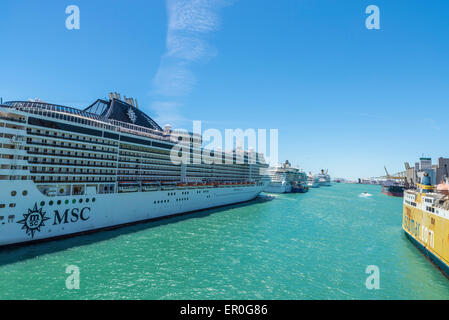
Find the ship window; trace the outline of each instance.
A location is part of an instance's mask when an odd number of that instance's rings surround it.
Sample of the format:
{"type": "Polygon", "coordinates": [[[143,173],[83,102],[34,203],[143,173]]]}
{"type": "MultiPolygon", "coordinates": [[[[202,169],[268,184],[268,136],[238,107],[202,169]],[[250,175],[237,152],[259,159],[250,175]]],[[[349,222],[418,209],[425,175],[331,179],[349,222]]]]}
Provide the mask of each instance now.
{"type": "Polygon", "coordinates": [[[12,191],[11,194],[11,196],[16,196],[17,192],[16,191],[12,191]]]}
{"type": "Polygon", "coordinates": [[[49,204],[51,206],[55,203],[52,201],[50,201],[49,204]]]}
{"type": "Polygon", "coordinates": [[[45,202],[43,201],[42,200],[40,204],[42,207],[45,206],[45,202]]]}
{"type": "Polygon", "coordinates": [[[5,208],[5,204],[0,204],[0,208],[5,208]]]}
{"type": "Polygon", "coordinates": [[[12,208],[16,206],[16,204],[14,203],[12,203],[8,206],[12,208]]]}

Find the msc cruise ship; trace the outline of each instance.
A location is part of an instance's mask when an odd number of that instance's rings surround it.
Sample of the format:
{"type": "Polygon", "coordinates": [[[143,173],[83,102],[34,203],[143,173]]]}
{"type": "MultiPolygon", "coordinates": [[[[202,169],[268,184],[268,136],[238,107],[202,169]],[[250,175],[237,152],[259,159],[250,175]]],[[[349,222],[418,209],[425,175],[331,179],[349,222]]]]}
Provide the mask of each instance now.
{"type": "Polygon", "coordinates": [[[113,93],[106,99],[100,99],[84,110],[50,104],[39,101],[19,101],[7,102],[0,105],[0,246],[12,245],[74,235],[207,208],[248,201],[258,196],[269,182],[262,172],[268,167],[262,154],[237,150],[226,152],[203,150],[201,136],[178,130],[173,130],[168,126],[163,129],[152,119],[139,109],[136,100],[113,93]],[[189,161],[176,164],[170,158],[171,150],[182,140],[190,149],[190,160],[197,155],[203,155],[203,161],[189,161]]]}

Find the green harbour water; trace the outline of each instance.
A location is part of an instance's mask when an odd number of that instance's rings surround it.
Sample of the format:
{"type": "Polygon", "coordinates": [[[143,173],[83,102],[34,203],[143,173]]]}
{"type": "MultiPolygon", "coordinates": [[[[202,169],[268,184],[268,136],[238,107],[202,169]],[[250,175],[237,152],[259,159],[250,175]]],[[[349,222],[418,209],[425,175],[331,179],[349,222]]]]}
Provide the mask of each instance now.
{"type": "Polygon", "coordinates": [[[382,195],[379,186],[336,184],[331,187],[313,189],[307,194],[274,195],[272,199],[263,197],[249,203],[204,211],[184,216],[68,239],[17,248],[0,250],[0,299],[445,299],[449,298],[449,281],[405,236],[401,228],[402,214],[402,199],[382,195]],[[368,290],[364,284],[368,276],[365,271],[368,265],[377,265],[380,271],[380,290],[368,290]],[[66,269],[70,264],[80,268],[80,290],[66,289],[66,269]],[[373,197],[365,198],[358,196],[363,192],[369,192],[373,197]]]}

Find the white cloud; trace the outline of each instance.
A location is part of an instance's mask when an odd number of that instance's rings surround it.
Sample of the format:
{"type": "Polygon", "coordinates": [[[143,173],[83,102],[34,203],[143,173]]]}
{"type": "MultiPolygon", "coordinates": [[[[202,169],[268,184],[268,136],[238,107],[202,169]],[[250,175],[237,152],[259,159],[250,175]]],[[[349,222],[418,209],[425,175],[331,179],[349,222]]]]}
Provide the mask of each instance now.
{"type": "MultiPolygon", "coordinates": [[[[193,89],[196,83],[196,78],[192,70],[192,64],[206,61],[217,54],[216,49],[207,42],[207,35],[219,29],[220,23],[219,10],[230,2],[222,0],[166,0],[166,4],[168,13],[168,26],[166,44],[167,48],[166,52],[162,58],[159,68],[153,80],[153,86],[152,93],[159,100],[169,100],[172,102],[163,102],[167,105],[178,106],[174,109],[178,110],[181,104],[174,101],[188,95],[193,89]]],[[[165,110],[160,102],[153,103],[156,112],[161,112],[165,110]]],[[[171,114],[177,118],[181,118],[172,111],[171,114]]]]}
{"type": "Polygon", "coordinates": [[[153,92],[158,95],[168,97],[176,97],[185,95],[191,91],[196,82],[195,76],[184,62],[165,62],[161,64],[153,82],[153,92]]]}
{"type": "Polygon", "coordinates": [[[182,108],[182,104],[176,102],[168,101],[155,101],[152,105],[152,109],[156,112],[157,116],[155,119],[163,128],[167,124],[173,125],[174,124],[179,125],[185,123],[190,123],[191,121],[185,118],[180,114],[179,109],[182,108]]]}
{"type": "Polygon", "coordinates": [[[196,33],[205,33],[217,30],[220,22],[217,12],[218,9],[223,6],[224,2],[215,0],[167,0],[167,5],[169,21],[168,27],[170,31],[184,31],[196,33]]]}
{"type": "Polygon", "coordinates": [[[425,118],[424,121],[427,125],[428,128],[432,128],[433,130],[440,131],[441,129],[440,127],[434,119],[429,118],[425,118]]]}

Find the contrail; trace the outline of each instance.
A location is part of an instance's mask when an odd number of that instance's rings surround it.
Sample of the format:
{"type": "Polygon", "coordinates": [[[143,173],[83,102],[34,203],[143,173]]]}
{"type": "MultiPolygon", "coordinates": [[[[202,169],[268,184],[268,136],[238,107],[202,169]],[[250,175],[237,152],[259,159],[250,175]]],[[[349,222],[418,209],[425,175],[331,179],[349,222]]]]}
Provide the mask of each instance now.
{"type": "Polygon", "coordinates": [[[159,68],[153,80],[152,89],[152,95],[158,100],[153,102],[152,107],[158,115],[159,120],[183,120],[178,114],[178,110],[182,105],[181,98],[187,96],[192,90],[196,83],[196,78],[190,67],[199,61],[204,62],[215,56],[217,52],[215,48],[209,44],[206,38],[210,34],[218,30],[220,26],[219,10],[230,3],[229,1],[217,0],[167,0],[166,4],[168,16],[168,26],[166,42],[166,53],[162,56],[159,68]]]}

